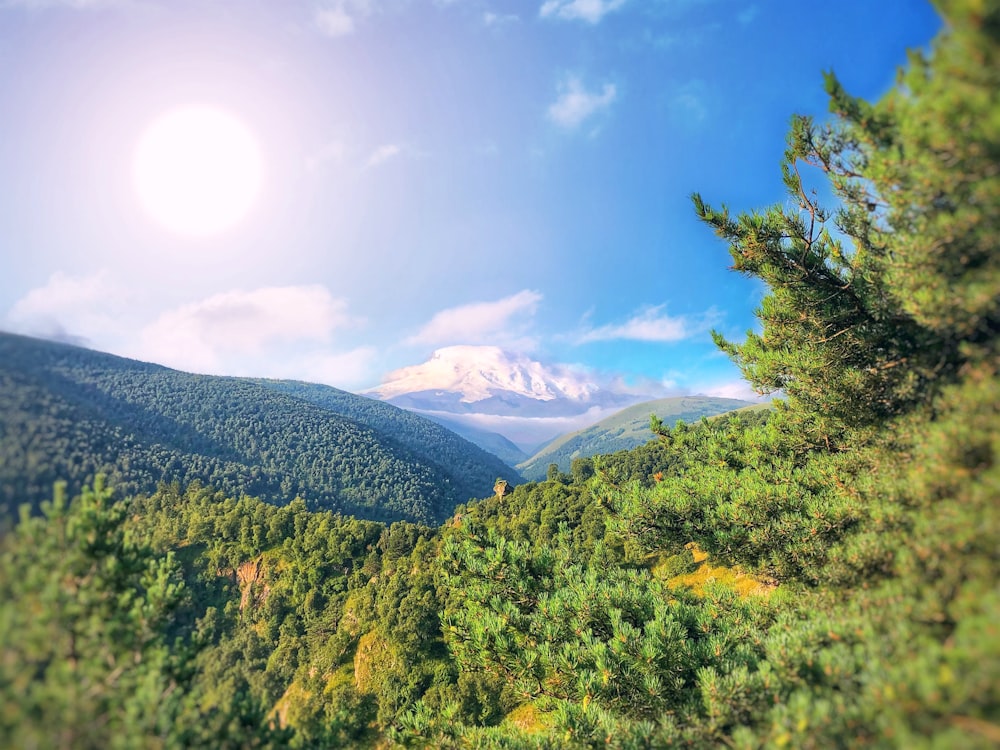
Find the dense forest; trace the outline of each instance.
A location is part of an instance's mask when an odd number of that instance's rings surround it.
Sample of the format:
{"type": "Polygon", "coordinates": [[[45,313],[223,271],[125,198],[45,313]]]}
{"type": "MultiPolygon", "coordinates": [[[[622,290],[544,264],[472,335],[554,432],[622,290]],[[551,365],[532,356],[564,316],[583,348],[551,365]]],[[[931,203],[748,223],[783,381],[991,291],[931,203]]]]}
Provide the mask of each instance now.
{"type": "Polygon", "coordinates": [[[326,386],[286,381],[201,376],[58,343],[0,333],[0,509],[13,516],[19,503],[37,504],[51,493],[52,483],[61,478],[77,489],[100,472],[123,494],[153,493],[160,483],[202,481],[235,496],[247,494],[281,505],[300,495],[313,509],[329,509],[375,520],[441,523],[460,502],[488,493],[498,475],[516,482],[518,474],[496,458],[431,421],[390,405],[326,386]]]}
{"type": "Polygon", "coordinates": [[[295,501],[281,507],[208,489],[196,482],[127,497],[97,481],[71,500],[59,484],[40,516],[24,512],[0,550],[0,733],[12,747],[475,747],[994,748],[1000,744],[1000,451],[998,365],[1000,258],[996,245],[1000,191],[1000,2],[972,0],[942,4],[947,26],[927,55],[914,53],[893,90],[875,104],[853,98],[829,75],[830,121],[793,118],[781,174],[789,196],[780,205],[737,216],[694,196],[695,211],[728,245],[734,269],[767,284],[758,330],[741,342],[715,339],[757,389],[779,395],[774,409],[673,426],[654,420],[656,440],[640,448],[577,461],[540,482],[495,486],[493,496],[459,506],[441,526],[367,522],[295,501]]]}

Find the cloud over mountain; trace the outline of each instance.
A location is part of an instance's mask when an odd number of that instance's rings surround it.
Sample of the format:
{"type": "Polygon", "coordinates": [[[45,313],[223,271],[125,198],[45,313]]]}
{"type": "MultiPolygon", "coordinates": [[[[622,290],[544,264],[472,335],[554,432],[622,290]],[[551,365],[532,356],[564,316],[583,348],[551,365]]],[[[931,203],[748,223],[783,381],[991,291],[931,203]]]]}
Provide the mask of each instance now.
{"type": "Polygon", "coordinates": [[[628,340],[654,342],[674,342],[684,340],[705,333],[722,318],[720,312],[713,308],[700,315],[694,316],[671,316],[666,313],[664,305],[648,307],[639,311],[626,321],[619,324],[610,324],[584,330],[578,335],[577,342],[583,343],[612,340],[628,340]]]}
{"type": "Polygon", "coordinates": [[[390,372],[382,384],[366,393],[404,408],[432,415],[446,415],[476,428],[494,430],[520,445],[535,445],[560,433],[595,421],[610,412],[650,397],[611,388],[588,371],[567,365],[545,365],[523,354],[513,353],[496,346],[462,346],[439,348],[426,362],[390,372]]]}
{"type": "Polygon", "coordinates": [[[537,291],[523,290],[517,293],[498,300],[472,303],[449,308],[438,312],[414,335],[407,339],[408,344],[446,345],[459,341],[501,340],[505,342],[523,337],[542,297],[537,291]]]}

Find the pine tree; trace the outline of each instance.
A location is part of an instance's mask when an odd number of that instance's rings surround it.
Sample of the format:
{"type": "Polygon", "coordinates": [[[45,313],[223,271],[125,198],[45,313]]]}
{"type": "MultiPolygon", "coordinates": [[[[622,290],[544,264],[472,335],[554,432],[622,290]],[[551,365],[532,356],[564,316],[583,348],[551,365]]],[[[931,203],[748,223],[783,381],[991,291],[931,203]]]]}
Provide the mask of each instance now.
{"type": "Polygon", "coordinates": [[[172,555],[159,555],[133,541],[125,528],[126,504],[115,501],[100,477],[71,502],[67,502],[63,486],[57,486],[53,502],[44,504],[42,517],[29,517],[26,509],[16,530],[3,540],[0,570],[0,598],[4,603],[0,617],[0,692],[4,706],[0,724],[10,746],[83,748],[153,747],[161,745],[173,730],[173,719],[180,707],[179,679],[184,672],[183,649],[172,653],[168,631],[174,611],[185,601],[186,591],[172,555]]]}
{"type": "Polygon", "coordinates": [[[734,269],[764,281],[770,289],[758,311],[764,332],[752,333],[739,345],[714,334],[717,342],[738,364],[749,381],[762,392],[783,391],[800,418],[811,420],[810,443],[828,446],[843,428],[876,424],[928,401],[969,362],[996,356],[996,335],[1000,325],[1000,261],[994,229],[1000,224],[1000,110],[995,92],[1000,88],[1000,10],[994,0],[943,3],[949,27],[929,58],[915,52],[894,91],[874,105],[848,95],[832,73],[825,78],[834,120],[821,124],[802,116],[794,117],[781,170],[790,204],[732,218],[726,209],[713,209],[695,194],[695,212],[729,243],[734,269]],[[803,173],[808,167],[820,171],[841,203],[836,212],[823,208],[803,173]]]}

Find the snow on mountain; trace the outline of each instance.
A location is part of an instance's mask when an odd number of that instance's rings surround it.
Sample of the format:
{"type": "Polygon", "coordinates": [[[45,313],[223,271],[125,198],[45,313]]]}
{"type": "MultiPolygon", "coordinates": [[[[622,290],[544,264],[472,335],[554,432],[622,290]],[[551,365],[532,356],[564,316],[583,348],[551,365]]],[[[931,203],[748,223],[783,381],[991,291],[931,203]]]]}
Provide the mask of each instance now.
{"type": "Polygon", "coordinates": [[[618,392],[601,386],[588,374],[564,365],[544,365],[523,354],[509,352],[494,346],[466,346],[448,346],[435,351],[428,361],[389,373],[383,383],[364,394],[437,419],[447,418],[461,423],[472,429],[497,432],[530,453],[538,445],[564,432],[586,426],[619,409],[650,398],[646,395],[618,392]]]}
{"type": "Polygon", "coordinates": [[[383,400],[392,400],[400,396],[430,391],[460,395],[459,402],[470,404],[486,400],[501,394],[510,394],[540,401],[552,401],[558,399],[587,402],[599,391],[599,387],[585,376],[566,367],[548,367],[521,354],[510,353],[493,346],[466,346],[449,346],[436,350],[427,362],[402,368],[389,374],[385,382],[368,392],[383,400]]]}

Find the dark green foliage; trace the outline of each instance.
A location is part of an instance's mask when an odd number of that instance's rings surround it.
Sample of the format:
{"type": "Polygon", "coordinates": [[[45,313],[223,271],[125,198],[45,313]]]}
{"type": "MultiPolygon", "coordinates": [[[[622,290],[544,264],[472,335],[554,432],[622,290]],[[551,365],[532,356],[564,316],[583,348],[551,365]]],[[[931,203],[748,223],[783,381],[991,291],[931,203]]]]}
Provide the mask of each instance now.
{"type": "Polygon", "coordinates": [[[749,333],[744,344],[734,344],[715,337],[755,386],[765,391],[784,390],[798,418],[810,421],[809,439],[828,448],[843,426],[877,425],[931,398],[939,384],[955,376],[969,359],[995,355],[1000,316],[1000,268],[993,229],[1000,218],[997,128],[997,7],[989,1],[948,4],[950,27],[930,59],[914,54],[900,85],[875,106],[848,95],[831,73],[826,81],[836,119],[822,126],[805,117],[794,117],[782,170],[792,209],[779,206],[733,219],[725,209],[715,211],[695,195],[696,212],[729,243],[734,269],[764,280],[770,289],[759,310],[763,334],[749,333]],[[838,211],[825,210],[805,184],[804,168],[817,168],[842,202],[838,211]]]}
{"type": "Polygon", "coordinates": [[[572,477],[560,474],[555,480],[521,485],[501,498],[494,496],[470,506],[457,508],[456,517],[459,529],[470,523],[489,527],[510,541],[523,541],[537,548],[552,544],[560,532],[570,535],[573,547],[584,559],[595,554],[602,543],[602,554],[616,556],[617,562],[623,559],[621,539],[615,535],[607,536],[605,512],[592,498],[586,483],[572,483],[572,477]]]}
{"type": "Polygon", "coordinates": [[[643,548],[677,550],[694,538],[705,550],[727,562],[747,565],[772,578],[802,578],[814,584],[824,577],[823,570],[831,544],[864,518],[882,510],[860,500],[856,486],[871,467],[854,453],[811,455],[803,453],[801,432],[789,423],[784,410],[779,410],[762,424],[748,425],[740,415],[691,427],[681,425],[662,434],[661,445],[674,456],[651,487],[637,482],[615,484],[605,481],[601,496],[622,517],[617,526],[643,548]]]}
{"type": "Polygon", "coordinates": [[[222,713],[205,709],[195,676],[197,651],[202,632],[192,635],[193,622],[184,622],[188,593],[172,552],[159,553],[137,540],[127,527],[127,504],[115,500],[99,478],[92,489],[86,486],[80,496],[67,503],[63,486],[57,486],[54,500],[44,504],[42,517],[29,517],[25,509],[16,531],[2,539],[0,551],[0,686],[2,735],[10,746],[80,748],[182,747],[194,744],[218,747],[267,747],[283,738],[262,724],[262,716],[231,701],[222,713]]]}
{"type": "Polygon", "coordinates": [[[152,492],[160,481],[188,483],[197,479],[232,494],[250,494],[280,505],[302,495],[311,505],[376,519],[441,522],[459,502],[487,493],[498,472],[514,480],[517,475],[502,462],[433,423],[400,409],[324,386],[193,375],[78,348],[0,333],[0,506],[13,508],[15,502],[40,502],[55,479],[66,479],[74,486],[104,471],[122,492],[152,492]]]}
{"type": "Polygon", "coordinates": [[[476,428],[465,423],[444,417],[439,413],[424,413],[426,417],[443,426],[505,462],[508,466],[515,467],[529,457],[524,451],[508,439],[498,433],[476,428]]]}
{"type": "Polygon", "coordinates": [[[159,557],[130,541],[124,529],[125,506],[112,500],[110,493],[100,483],[69,504],[62,487],[57,488],[55,499],[44,506],[44,518],[23,518],[16,531],[4,540],[0,570],[0,598],[4,603],[0,620],[0,689],[4,706],[2,735],[18,746],[106,747],[123,745],[123,736],[136,733],[154,735],[167,730],[179,709],[176,698],[169,700],[182,667],[171,653],[163,629],[186,595],[174,561],[169,554],[159,557]]]}
{"type": "Polygon", "coordinates": [[[194,484],[184,493],[177,487],[164,487],[152,497],[133,500],[131,511],[142,521],[139,527],[156,544],[194,552],[187,556],[188,583],[206,611],[201,620],[204,648],[198,658],[201,704],[224,716],[232,705],[244,705],[261,718],[274,712],[297,725],[292,744],[299,747],[335,743],[337,738],[365,736],[373,706],[353,690],[340,691],[337,705],[325,705],[316,699],[325,687],[319,675],[342,662],[353,636],[338,633],[352,581],[362,581],[360,568],[386,530],[380,524],[309,511],[300,499],[280,508],[247,497],[235,502],[194,484]],[[290,700],[284,696],[294,684],[296,689],[290,700]]]}
{"type": "Polygon", "coordinates": [[[318,406],[372,428],[388,439],[395,441],[451,477],[465,500],[485,494],[491,477],[499,473],[513,481],[520,478],[495,455],[475,446],[445,426],[413,413],[374,399],[360,397],[332,387],[293,381],[259,380],[260,384],[318,406]]]}
{"type": "Polygon", "coordinates": [[[683,458],[652,490],[610,484],[600,493],[620,515],[618,524],[648,550],[677,549],[691,538],[724,560],[739,562],[794,587],[808,585],[763,640],[776,691],[774,708],[751,717],[732,736],[736,745],[990,747],[1000,738],[996,634],[985,624],[1000,618],[995,583],[1000,572],[996,507],[998,454],[997,303],[1000,294],[995,237],[998,200],[996,66],[1000,21],[1000,5],[990,2],[954,9],[957,27],[939,41],[931,59],[914,58],[900,88],[875,106],[852,99],[829,77],[832,108],[841,118],[821,127],[799,117],[793,123],[784,173],[795,210],[784,207],[734,219],[696,199],[697,210],[730,244],[735,268],[766,281],[771,291],[759,310],[764,329],[738,345],[720,342],[758,388],[784,390],[788,401],[761,427],[664,431],[664,441],[683,458]],[[825,213],[803,184],[802,165],[825,172],[843,205],[837,215],[825,213]],[[835,220],[837,234],[822,226],[835,220]]]}
{"type": "MultiPolygon", "coordinates": [[[[483,671],[501,678],[520,701],[548,698],[595,704],[636,717],[654,718],[667,711],[692,710],[687,703],[698,699],[691,690],[698,667],[708,664],[723,632],[699,615],[700,608],[687,606],[673,597],[645,571],[575,564],[567,539],[533,553],[525,543],[511,543],[491,530],[485,533],[469,532],[467,540],[447,542],[443,550],[444,580],[455,596],[444,617],[445,637],[462,671],[483,671]],[[714,637],[717,643],[706,650],[705,643],[714,637]]],[[[735,642],[726,650],[731,656],[739,650],[735,642]]]]}

